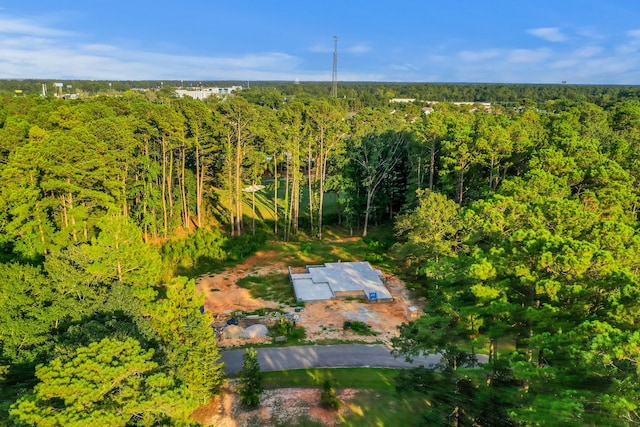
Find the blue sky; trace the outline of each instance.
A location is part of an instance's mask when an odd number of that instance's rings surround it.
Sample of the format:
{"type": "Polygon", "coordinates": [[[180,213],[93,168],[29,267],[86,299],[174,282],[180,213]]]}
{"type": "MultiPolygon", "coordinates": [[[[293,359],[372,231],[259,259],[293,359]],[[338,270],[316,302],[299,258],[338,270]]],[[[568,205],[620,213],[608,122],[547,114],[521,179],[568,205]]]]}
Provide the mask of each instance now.
{"type": "Polygon", "coordinates": [[[416,82],[559,83],[590,84],[640,84],[640,1],[636,0],[491,0],[353,1],[184,0],[180,1],[62,0],[0,0],[0,78],[96,79],[103,80],[239,80],[330,81],[332,76],[333,36],[338,36],[338,80],[345,81],[416,82]]]}

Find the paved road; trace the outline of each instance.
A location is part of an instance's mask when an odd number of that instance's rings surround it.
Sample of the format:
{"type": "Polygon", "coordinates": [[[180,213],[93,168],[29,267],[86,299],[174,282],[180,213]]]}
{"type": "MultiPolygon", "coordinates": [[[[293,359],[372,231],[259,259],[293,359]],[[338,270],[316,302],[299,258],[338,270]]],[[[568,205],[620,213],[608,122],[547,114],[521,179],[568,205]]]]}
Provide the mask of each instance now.
{"type": "MultiPolygon", "coordinates": [[[[391,355],[389,347],[382,345],[357,345],[343,345],[280,347],[257,348],[258,358],[262,371],[272,371],[307,368],[338,367],[380,367],[401,368],[416,367],[421,365],[428,367],[437,364],[440,360],[440,356],[436,355],[415,358],[412,364],[405,361],[404,357],[395,358],[391,355]]],[[[222,351],[222,360],[226,365],[224,371],[231,376],[241,370],[244,349],[222,351]]]]}

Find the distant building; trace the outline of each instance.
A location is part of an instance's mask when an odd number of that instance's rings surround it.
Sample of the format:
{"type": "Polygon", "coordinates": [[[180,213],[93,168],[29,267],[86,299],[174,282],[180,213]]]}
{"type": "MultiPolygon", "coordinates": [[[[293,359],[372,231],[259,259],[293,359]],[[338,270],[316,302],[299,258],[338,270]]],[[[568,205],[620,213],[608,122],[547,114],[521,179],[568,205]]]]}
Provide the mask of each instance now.
{"type": "MultiPolygon", "coordinates": [[[[474,112],[478,110],[477,106],[478,107],[482,107],[486,112],[492,112],[492,104],[489,102],[451,102],[451,104],[462,106],[470,106],[474,107],[469,111],[474,112]]],[[[439,101],[421,101],[432,106],[439,103],[439,101]]]]}
{"type": "Polygon", "coordinates": [[[186,96],[190,97],[194,99],[202,100],[214,95],[218,96],[221,95],[226,95],[232,93],[232,92],[241,90],[243,86],[233,86],[224,88],[216,87],[211,87],[192,89],[176,89],[175,92],[181,98],[186,96]]]}
{"type": "Polygon", "coordinates": [[[382,301],[391,301],[393,298],[386,286],[384,276],[380,271],[375,269],[367,262],[337,262],[314,266],[306,266],[306,273],[296,274],[289,268],[290,277],[294,290],[295,297],[298,302],[308,302],[328,300],[340,298],[361,298],[371,302],[382,301]]]}

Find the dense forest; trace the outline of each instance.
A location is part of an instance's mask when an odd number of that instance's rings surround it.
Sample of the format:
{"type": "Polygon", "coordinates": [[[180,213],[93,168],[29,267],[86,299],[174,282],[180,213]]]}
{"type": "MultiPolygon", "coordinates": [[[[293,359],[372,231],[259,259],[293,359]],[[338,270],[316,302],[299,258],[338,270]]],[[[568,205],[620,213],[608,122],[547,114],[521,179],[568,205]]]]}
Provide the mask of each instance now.
{"type": "Polygon", "coordinates": [[[201,314],[202,297],[195,294],[193,281],[178,275],[175,265],[189,265],[202,258],[222,262],[241,258],[266,239],[289,241],[303,235],[321,239],[326,226],[337,226],[364,237],[375,224],[392,223],[396,234],[392,250],[417,290],[429,299],[423,317],[402,327],[393,349],[401,356],[438,352],[444,354],[442,375],[419,369],[405,373],[403,387],[421,390],[428,385],[439,390],[436,403],[424,417],[425,425],[634,425],[640,423],[638,301],[640,272],[638,216],[640,165],[640,104],[635,87],[376,84],[342,85],[343,97],[328,98],[328,85],[263,85],[233,96],[199,101],[174,97],[168,83],[166,88],[147,92],[116,91],[73,99],[5,94],[0,99],[0,180],[0,417],[6,425],[189,425],[189,414],[218,390],[224,381],[208,313],[201,314]],[[493,101],[491,108],[440,102],[425,110],[423,102],[388,103],[395,96],[435,101],[493,101]],[[466,369],[483,348],[489,355],[480,380],[466,369]],[[337,209],[325,213],[325,197],[337,199],[337,209]],[[256,204],[269,205],[270,217],[256,215],[256,204]]]}

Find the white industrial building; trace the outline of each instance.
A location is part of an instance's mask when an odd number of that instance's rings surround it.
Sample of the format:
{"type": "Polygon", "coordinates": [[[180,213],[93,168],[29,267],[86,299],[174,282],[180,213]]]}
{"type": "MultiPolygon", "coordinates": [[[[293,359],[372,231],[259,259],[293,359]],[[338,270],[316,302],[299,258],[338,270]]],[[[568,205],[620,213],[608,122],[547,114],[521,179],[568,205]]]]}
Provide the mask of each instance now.
{"type": "Polygon", "coordinates": [[[218,87],[210,87],[187,89],[176,89],[175,92],[178,97],[183,97],[188,96],[194,99],[202,100],[208,98],[213,95],[226,95],[232,93],[232,92],[241,90],[243,86],[233,86],[224,88],[218,87]]]}
{"type": "Polygon", "coordinates": [[[314,266],[307,266],[304,274],[293,273],[290,266],[289,272],[294,291],[295,297],[298,302],[309,302],[351,297],[356,298],[362,298],[372,302],[379,301],[391,301],[393,298],[386,286],[384,276],[379,270],[372,268],[368,262],[337,262],[314,266]]]}

